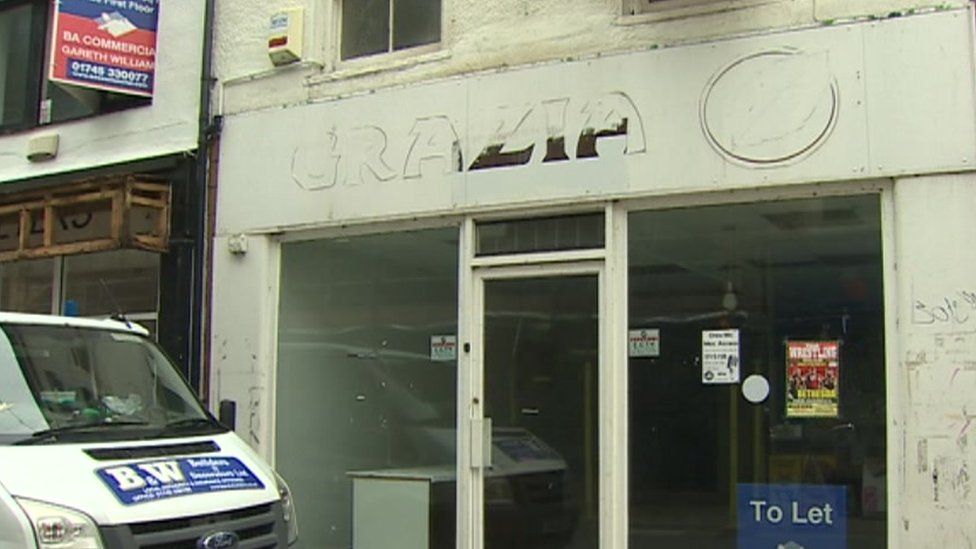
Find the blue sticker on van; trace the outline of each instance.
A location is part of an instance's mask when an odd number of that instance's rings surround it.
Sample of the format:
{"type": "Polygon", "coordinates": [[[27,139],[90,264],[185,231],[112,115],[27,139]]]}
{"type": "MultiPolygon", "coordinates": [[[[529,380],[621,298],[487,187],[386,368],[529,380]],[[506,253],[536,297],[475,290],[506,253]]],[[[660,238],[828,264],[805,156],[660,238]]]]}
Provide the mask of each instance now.
{"type": "Polygon", "coordinates": [[[153,461],[120,465],[98,469],[97,474],[123,504],[129,505],[154,501],[179,496],[243,489],[260,489],[265,486],[240,459],[232,457],[203,457],[153,461]]]}

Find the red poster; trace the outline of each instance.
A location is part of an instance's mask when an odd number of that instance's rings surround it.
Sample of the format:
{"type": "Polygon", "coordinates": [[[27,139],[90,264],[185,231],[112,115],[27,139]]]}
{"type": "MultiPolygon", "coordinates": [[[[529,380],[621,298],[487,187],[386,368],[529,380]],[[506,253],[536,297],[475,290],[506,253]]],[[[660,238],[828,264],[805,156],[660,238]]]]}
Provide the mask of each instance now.
{"type": "Polygon", "coordinates": [[[788,341],[786,348],[786,416],[794,418],[833,418],[839,415],[839,358],[840,340],[827,340],[825,341],[788,341]]]}

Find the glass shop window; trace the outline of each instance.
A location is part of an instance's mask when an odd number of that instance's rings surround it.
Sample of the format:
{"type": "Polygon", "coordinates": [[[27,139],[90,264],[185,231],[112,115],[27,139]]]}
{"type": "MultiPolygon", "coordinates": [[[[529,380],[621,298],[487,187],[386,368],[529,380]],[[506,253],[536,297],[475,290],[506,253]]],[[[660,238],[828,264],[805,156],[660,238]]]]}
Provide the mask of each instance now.
{"type": "Polygon", "coordinates": [[[0,268],[0,309],[7,311],[28,313],[51,314],[55,282],[54,273],[56,259],[46,258],[40,259],[14,262],[3,264],[0,268]]]}
{"type": "Polygon", "coordinates": [[[396,528],[383,534],[404,539],[404,547],[421,538],[429,540],[430,548],[454,546],[455,501],[458,281],[458,228],[445,228],[282,244],[276,397],[276,468],[289,480],[298,507],[313,510],[314,519],[301,522],[303,547],[345,549],[379,529],[396,528]]]}
{"type": "Polygon", "coordinates": [[[631,214],[629,242],[630,547],[855,547],[859,549],[886,547],[886,428],[883,289],[879,197],[870,195],[639,212],[631,214]]]}
{"type": "Polygon", "coordinates": [[[103,318],[122,312],[127,318],[144,326],[154,335],[158,318],[160,254],[138,250],[117,250],[107,252],[74,255],[32,260],[13,261],[0,265],[0,310],[25,313],[56,314],[96,318],[103,318]]]}
{"type": "Polygon", "coordinates": [[[128,318],[141,322],[140,317],[146,320],[155,320],[155,313],[158,309],[158,296],[160,261],[159,254],[138,250],[120,250],[114,252],[68,256],[64,257],[63,308],[71,310],[82,316],[107,316],[122,312],[128,318]]]}

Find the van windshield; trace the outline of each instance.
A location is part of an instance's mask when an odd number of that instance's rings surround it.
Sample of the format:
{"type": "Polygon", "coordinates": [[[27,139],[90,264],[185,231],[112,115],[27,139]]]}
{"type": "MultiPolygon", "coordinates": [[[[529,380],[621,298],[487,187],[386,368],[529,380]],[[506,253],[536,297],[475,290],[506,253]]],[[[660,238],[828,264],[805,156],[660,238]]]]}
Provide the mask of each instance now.
{"type": "Polygon", "coordinates": [[[0,324],[0,444],[22,444],[160,438],[217,432],[223,430],[204,409],[171,362],[149,339],[133,333],[58,325],[8,324],[0,324]]]}

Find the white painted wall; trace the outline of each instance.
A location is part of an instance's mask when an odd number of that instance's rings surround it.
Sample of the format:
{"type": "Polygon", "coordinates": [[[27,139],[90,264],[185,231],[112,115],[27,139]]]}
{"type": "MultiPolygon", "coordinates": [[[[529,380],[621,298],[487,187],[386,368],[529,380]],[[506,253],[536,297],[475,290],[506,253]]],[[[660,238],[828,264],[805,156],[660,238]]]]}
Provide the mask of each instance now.
{"type": "Polygon", "coordinates": [[[258,108],[352,94],[402,84],[540,62],[709,41],[719,37],[760,33],[772,30],[838,24],[848,20],[965,6],[969,0],[717,0],[705,3],[705,8],[685,9],[688,0],[664,0],[652,14],[622,17],[623,0],[443,0],[443,39],[439,52],[397,59],[375,58],[364,62],[338,63],[335,0],[222,0],[217,2],[216,75],[224,85],[221,106],[226,115],[258,108]],[[293,6],[305,7],[306,64],[275,69],[267,57],[268,21],[276,11],[293,6]]]}
{"type": "MultiPolygon", "coordinates": [[[[900,493],[903,515],[891,518],[900,547],[971,547],[976,541],[976,526],[971,518],[975,495],[976,443],[973,423],[976,418],[976,259],[972,244],[976,241],[976,226],[971,219],[976,205],[976,173],[901,179],[895,185],[894,201],[899,322],[894,342],[899,360],[888,364],[889,384],[895,389],[892,419],[896,422],[894,435],[904,443],[903,470],[894,471],[895,490],[900,493]]],[[[899,448],[889,441],[890,452],[899,448]]]]}
{"type": "Polygon", "coordinates": [[[273,438],[271,429],[273,421],[274,365],[276,335],[278,260],[278,248],[269,238],[247,238],[247,254],[231,255],[228,251],[228,238],[217,238],[213,244],[217,258],[213,274],[215,283],[213,288],[214,320],[211,337],[212,374],[209,387],[211,407],[215,410],[220,400],[229,399],[237,403],[237,433],[271,463],[273,459],[273,438]]]}
{"type": "Polygon", "coordinates": [[[874,22],[818,28],[522,68],[384,90],[347,99],[226,115],[222,140],[218,233],[261,232],[427,214],[455,214],[489,207],[589,200],[781,184],[886,177],[918,173],[969,170],[976,162],[976,101],[971,10],[954,10],[874,22]],[[482,150],[502,139],[508,152],[535,146],[526,165],[482,170],[470,169],[482,150]],[[628,136],[599,141],[599,158],[576,158],[577,143],[588,126],[600,131],[627,117],[628,136]],[[548,136],[564,136],[568,161],[543,162],[548,136]]]}
{"type": "Polygon", "coordinates": [[[152,105],[86,119],[40,127],[30,131],[0,136],[0,182],[30,178],[194,150],[197,140],[202,61],[203,57],[204,1],[178,0],[161,4],[158,23],[156,80],[152,105]],[[60,134],[59,154],[55,160],[32,163],[26,159],[27,142],[31,136],[52,133],[60,134]]]}

